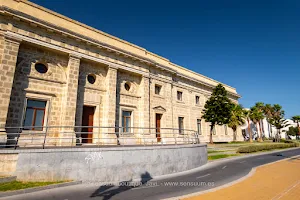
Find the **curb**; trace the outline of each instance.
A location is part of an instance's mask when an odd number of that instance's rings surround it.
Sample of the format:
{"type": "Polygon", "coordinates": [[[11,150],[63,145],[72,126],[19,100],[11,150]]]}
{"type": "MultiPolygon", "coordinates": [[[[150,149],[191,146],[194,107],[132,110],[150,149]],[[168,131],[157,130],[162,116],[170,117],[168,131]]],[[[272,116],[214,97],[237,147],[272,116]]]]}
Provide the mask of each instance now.
{"type": "MultiPolygon", "coordinates": [[[[241,182],[249,178],[254,175],[257,169],[261,167],[263,167],[280,162],[287,160],[291,159],[290,158],[287,158],[280,160],[269,163],[252,168],[250,172],[246,175],[238,179],[223,185],[219,186],[215,188],[210,189],[202,191],[189,194],[176,197],[174,197],[163,199],[164,200],[180,200],[191,197],[195,197],[206,193],[214,192],[218,190],[226,188],[241,182]]],[[[299,155],[295,156],[294,156],[291,158],[299,157],[299,155]]]]}
{"type": "Polygon", "coordinates": [[[0,198],[10,196],[22,194],[30,193],[44,190],[57,188],[69,186],[81,184],[83,182],[81,181],[73,181],[71,182],[61,183],[57,184],[53,184],[45,186],[36,187],[24,189],[14,191],[0,192],[0,198]]]}

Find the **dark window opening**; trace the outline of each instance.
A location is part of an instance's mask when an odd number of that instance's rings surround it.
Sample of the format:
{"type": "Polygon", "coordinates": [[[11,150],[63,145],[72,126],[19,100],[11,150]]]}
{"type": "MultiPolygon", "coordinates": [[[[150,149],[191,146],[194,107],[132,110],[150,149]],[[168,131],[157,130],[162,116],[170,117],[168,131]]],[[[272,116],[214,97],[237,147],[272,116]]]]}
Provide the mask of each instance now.
{"type": "Polygon", "coordinates": [[[89,74],[87,77],[87,79],[90,84],[94,84],[96,80],[96,76],[93,74],[89,74]]]}
{"type": "Polygon", "coordinates": [[[199,135],[202,135],[201,128],[201,119],[197,119],[197,131],[199,135]]]}
{"type": "Polygon", "coordinates": [[[160,95],[161,90],[161,86],[157,85],[155,85],[155,94],[160,95]]]}
{"type": "Polygon", "coordinates": [[[177,91],[177,100],[182,101],[182,95],[183,93],[179,91],[177,91]]]}
{"type": "Polygon", "coordinates": [[[178,119],[179,129],[179,134],[183,134],[184,128],[184,118],[183,117],[179,117],[178,119]]]}
{"type": "Polygon", "coordinates": [[[122,111],[122,122],[123,132],[128,133],[130,132],[131,122],[131,118],[132,112],[130,111],[122,111]]]}
{"type": "Polygon", "coordinates": [[[36,63],[35,66],[35,68],[38,72],[43,74],[47,72],[48,70],[48,68],[45,64],[41,63],[36,63]]]}
{"type": "Polygon", "coordinates": [[[24,122],[23,127],[24,125],[24,130],[35,130],[42,131],[43,129],[44,119],[45,115],[46,101],[32,100],[27,100],[27,104],[24,122]]]}
{"type": "Polygon", "coordinates": [[[200,103],[200,97],[198,96],[196,96],[196,105],[199,105],[200,103]]]}
{"type": "Polygon", "coordinates": [[[125,83],[125,85],[124,86],[127,91],[131,90],[130,89],[130,83],[125,83]]]}

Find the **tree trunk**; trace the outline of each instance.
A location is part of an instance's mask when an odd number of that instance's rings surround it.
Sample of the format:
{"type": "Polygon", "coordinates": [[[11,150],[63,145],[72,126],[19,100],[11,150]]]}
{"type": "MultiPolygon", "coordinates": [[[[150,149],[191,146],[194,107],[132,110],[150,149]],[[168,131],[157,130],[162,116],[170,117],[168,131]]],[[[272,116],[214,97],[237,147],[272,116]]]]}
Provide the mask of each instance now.
{"type": "Polygon", "coordinates": [[[279,135],[280,137],[280,129],[277,129],[277,142],[280,142],[279,135]]]}
{"type": "Polygon", "coordinates": [[[213,144],[213,139],[212,138],[213,134],[214,124],[211,125],[210,134],[210,144],[213,144]]]}
{"type": "Polygon", "coordinates": [[[233,141],[236,141],[236,135],[237,137],[236,128],[232,128],[233,130],[233,141]]]}
{"type": "Polygon", "coordinates": [[[269,136],[269,138],[272,137],[272,129],[271,131],[272,128],[270,123],[268,122],[269,136]]]}
{"type": "Polygon", "coordinates": [[[260,130],[260,134],[261,132],[260,136],[261,134],[260,139],[262,142],[263,129],[262,125],[263,127],[263,123],[261,119],[259,122],[260,130]]]}
{"type": "Polygon", "coordinates": [[[262,142],[262,130],[260,125],[260,121],[258,121],[257,124],[258,137],[258,141],[261,142],[262,142]],[[258,127],[259,125],[259,129],[258,127]],[[260,133],[259,134],[259,132],[260,132],[260,133]]]}
{"type": "Polygon", "coordinates": [[[262,133],[266,134],[265,133],[263,120],[261,120],[261,124],[262,128],[261,126],[262,130],[262,133]]]}
{"type": "Polygon", "coordinates": [[[249,142],[252,143],[253,142],[251,129],[250,126],[250,121],[248,117],[247,122],[248,120],[248,126],[249,138],[249,142]]]}

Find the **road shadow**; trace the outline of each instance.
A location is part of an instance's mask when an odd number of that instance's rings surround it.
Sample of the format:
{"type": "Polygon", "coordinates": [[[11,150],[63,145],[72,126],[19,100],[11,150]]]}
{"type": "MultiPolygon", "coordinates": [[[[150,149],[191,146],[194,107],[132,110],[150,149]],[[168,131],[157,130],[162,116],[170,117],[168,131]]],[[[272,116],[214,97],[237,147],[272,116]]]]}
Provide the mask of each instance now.
{"type": "Polygon", "coordinates": [[[146,183],[152,179],[151,175],[147,172],[141,174],[141,181],[139,182],[132,182],[132,180],[119,182],[118,185],[115,186],[111,185],[107,185],[101,186],[95,191],[93,193],[90,197],[103,197],[102,200],[108,200],[112,198],[114,196],[118,194],[129,190],[135,188],[145,185],[146,183]]]}
{"type": "Polygon", "coordinates": [[[296,161],[300,161],[300,156],[295,156],[297,157],[293,156],[287,156],[280,152],[281,153],[273,154],[275,156],[279,156],[285,158],[290,158],[286,161],[291,161],[289,162],[296,161]]]}

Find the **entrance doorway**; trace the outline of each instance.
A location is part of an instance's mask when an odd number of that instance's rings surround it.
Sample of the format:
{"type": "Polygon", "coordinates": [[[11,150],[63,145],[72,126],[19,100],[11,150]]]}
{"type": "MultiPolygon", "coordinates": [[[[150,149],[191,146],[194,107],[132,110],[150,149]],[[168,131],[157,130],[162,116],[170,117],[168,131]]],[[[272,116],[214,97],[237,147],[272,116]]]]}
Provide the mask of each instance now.
{"type": "MultiPolygon", "coordinates": [[[[94,117],[95,107],[87,106],[83,106],[82,122],[82,126],[93,126],[93,121],[94,117]]],[[[91,127],[87,127],[89,128],[82,128],[82,135],[81,133],[82,139],[82,143],[92,143],[93,137],[93,128],[91,127]]]]}
{"type": "Polygon", "coordinates": [[[161,122],[162,114],[156,114],[156,134],[157,142],[161,142],[161,122]]]}

